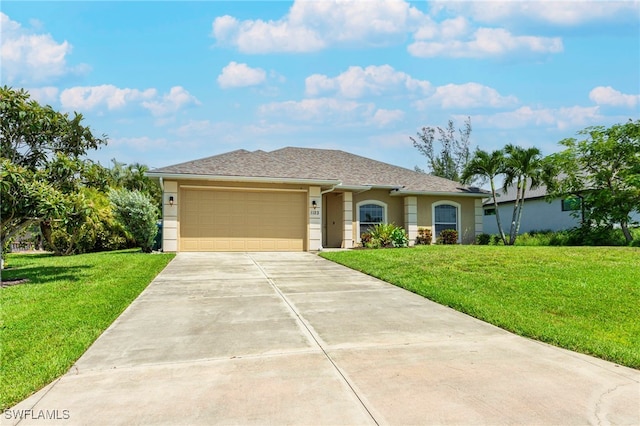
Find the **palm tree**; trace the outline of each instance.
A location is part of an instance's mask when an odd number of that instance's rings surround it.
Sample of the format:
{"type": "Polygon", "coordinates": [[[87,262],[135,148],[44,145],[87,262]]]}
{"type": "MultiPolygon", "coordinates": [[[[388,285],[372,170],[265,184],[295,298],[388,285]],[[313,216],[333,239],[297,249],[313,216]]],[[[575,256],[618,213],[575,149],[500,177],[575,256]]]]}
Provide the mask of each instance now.
{"type": "Polygon", "coordinates": [[[507,155],[505,159],[505,177],[503,189],[505,192],[509,186],[513,186],[515,180],[516,188],[516,195],[510,231],[509,245],[513,245],[517,237],[519,231],[522,215],[526,191],[528,182],[530,189],[536,189],[540,185],[542,178],[542,157],[541,152],[537,147],[524,148],[510,144],[505,146],[505,151],[507,155]]]}
{"type": "Polygon", "coordinates": [[[505,159],[503,150],[496,150],[490,153],[476,148],[474,155],[464,168],[461,177],[461,181],[466,184],[478,178],[484,179],[488,179],[490,183],[496,218],[499,233],[506,246],[507,242],[502,226],[498,207],[495,184],[495,177],[500,174],[504,173],[505,159]]]}

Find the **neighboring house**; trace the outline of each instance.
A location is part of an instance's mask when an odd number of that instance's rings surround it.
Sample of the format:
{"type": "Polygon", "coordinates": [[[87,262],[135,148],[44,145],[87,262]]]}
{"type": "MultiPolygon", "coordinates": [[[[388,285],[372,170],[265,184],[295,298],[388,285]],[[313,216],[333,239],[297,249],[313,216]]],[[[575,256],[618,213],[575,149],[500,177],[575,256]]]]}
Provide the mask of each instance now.
{"type": "MultiPolygon", "coordinates": [[[[543,185],[533,190],[526,190],[525,199],[519,233],[548,230],[555,231],[565,230],[580,226],[581,222],[581,202],[579,197],[555,198],[549,202],[546,198],[547,188],[543,185]]],[[[510,186],[506,192],[497,192],[498,206],[504,234],[509,233],[515,201],[516,191],[515,186],[510,186]]],[[[483,228],[485,233],[492,234],[498,234],[495,209],[492,197],[485,201],[483,206],[484,212],[483,228]]],[[[631,217],[636,221],[640,220],[640,216],[636,213],[631,217]]]]}
{"type": "Polygon", "coordinates": [[[473,243],[476,235],[482,233],[482,199],[488,196],[484,190],[466,187],[456,182],[384,163],[338,150],[309,149],[289,147],[270,152],[240,150],[149,171],[148,176],[158,178],[163,190],[163,249],[168,252],[187,251],[316,251],[325,248],[351,248],[360,243],[360,234],[375,223],[394,223],[405,228],[412,243],[420,227],[433,229],[434,239],[441,229],[457,229],[461,243],[473,243]]]}

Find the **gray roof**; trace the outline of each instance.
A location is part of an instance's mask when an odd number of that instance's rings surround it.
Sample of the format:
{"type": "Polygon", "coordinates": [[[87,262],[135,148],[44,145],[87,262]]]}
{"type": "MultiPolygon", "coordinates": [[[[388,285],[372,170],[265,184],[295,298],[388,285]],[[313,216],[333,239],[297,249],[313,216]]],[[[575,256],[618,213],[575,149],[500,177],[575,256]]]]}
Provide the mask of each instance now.
{"type": "Polygon", "coordinates": [[[464,194],[473,196],[486,197],[486,192],[477,188],[467,187],[457,182],[389,164],[338,150],[332,150],[289,147],[269,152],[238,150],[214,156],[151,170],[148,176],[178,176],[186,178],[202,178],[211,177],[240,178],[334,181],[344,187],[359,186],[384,187],[390,189],[396,189],[402,193],[439,192],[464,194]]]}
{"type": "MultiPolygon", "coordinates": [[[[517,189],[515,185],[512,185],[507,188],[507,192],[502,189],[498,189],[496,192],[498,204],[506,203],[515,201],[517,189]]],[[[541,185],[534,189],[530,189],[530,180],[528,182],[525,193],[525,200],[532,199],[541,198],[546,197],[547,193],[547,189],[545,185],[541,185]]],[[[486,205],[489,204],[493,204],[493,198],[491,197],[483,203],[486,205]]]]}

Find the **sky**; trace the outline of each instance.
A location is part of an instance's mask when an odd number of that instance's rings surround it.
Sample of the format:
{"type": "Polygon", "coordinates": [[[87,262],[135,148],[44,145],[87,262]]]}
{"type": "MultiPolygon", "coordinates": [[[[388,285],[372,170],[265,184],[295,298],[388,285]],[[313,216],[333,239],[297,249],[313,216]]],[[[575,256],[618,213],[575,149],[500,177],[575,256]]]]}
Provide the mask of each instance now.
{"type": "Polygon", "coordinates": [[[410,141],[425,126],[446,126],[450,119],[461,129],[468,116],[472,125],[471,146],[489,151],[511,144],[539,147],[545,155],[561,150],[558,142],[589,126],[606,126],[640,118],[640,1],[450,1],[408,2],[399,0],[209,1],[65,1],[5,1],[0,2],[1,48],[1,84],[28,90],[33,99],[63,112],[81,112],[95,135],[107,134],[110,143],[88,157],[107,166],[112,158],[125,163],[139,162],[155,168],[241,149],[268,151],[288,146],[338,149],[408,168],[426,168],[426,160],[410,141]]]}

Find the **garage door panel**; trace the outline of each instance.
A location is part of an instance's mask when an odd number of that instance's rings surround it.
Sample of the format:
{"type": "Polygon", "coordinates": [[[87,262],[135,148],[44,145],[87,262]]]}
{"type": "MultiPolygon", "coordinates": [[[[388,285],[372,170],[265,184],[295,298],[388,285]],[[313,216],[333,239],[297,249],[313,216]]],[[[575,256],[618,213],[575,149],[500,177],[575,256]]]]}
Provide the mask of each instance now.
{"type": "Polygon", "coordinates": [[[185,251],[301,251],[305,249],[306,233],[306,192],[270,192],[221,190],[183,189],[181,195],[180,242],[180,250],[185,251]]]}

